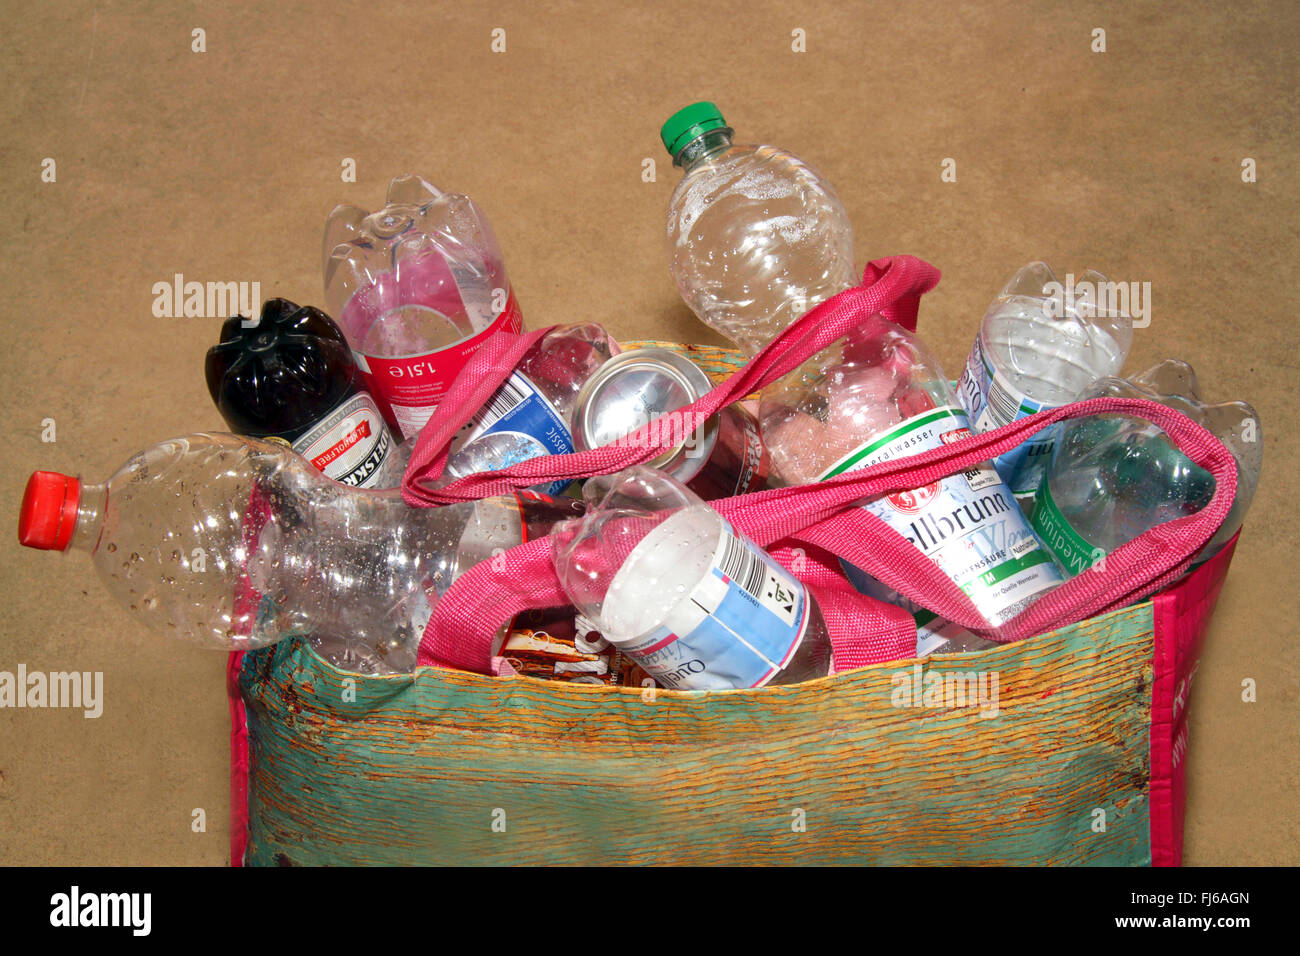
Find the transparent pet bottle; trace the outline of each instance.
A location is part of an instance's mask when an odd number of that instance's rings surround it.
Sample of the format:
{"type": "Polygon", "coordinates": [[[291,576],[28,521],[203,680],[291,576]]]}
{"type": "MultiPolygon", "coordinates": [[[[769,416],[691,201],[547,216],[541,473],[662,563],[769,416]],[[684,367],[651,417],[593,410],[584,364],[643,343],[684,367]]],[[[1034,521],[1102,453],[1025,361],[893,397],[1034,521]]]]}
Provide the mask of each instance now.
{"type": "Polygon", "coordinates": [[[19,542],[37,549],[86,552],[110,594],[137,620],[166,635],[218,649],[256,649],[295,635],[309,637],[341,666],[365,672],[410,671],[432,605],[462,571],[548,529],[552,521],[575,515],[575,508],[531,494],[428,509],[407,507],[399,491],[360,490],[329,480],[283,445],[223,434],[198,434],[161,442],[134,455],[104,483],[82,483],[77,477],[38,471],[29,480],[20,515],[19,542]]]}
{"type": "Polygon", "coordinates": [[[327,220],[324,237],[324,273],[327,308],[343,330],[371,393],[391,424],[408,439],[424,425],[469,357],[495,332],[521,330],[521,316],[509,284],[498,243],[486,218],[467,195],[444,193],[418,176],[408,174],[391,180],[385,206],[373,213],[348,204],[336,207],[327,220]]]}
{"type": "Polygon", "coordinates": [[[664,687],[681,690],[744,688],[794,683],[826,675],[831,668],[831,648],[826,627],[814,599],[803,584],[676,479],[649,466],[636,466],[611,477],[591,479],[583,490],[589,507],[582,518],[559,523],[551,535],[552,553],[560,580],[573,605],[599,630],[600,634],[664,687]]]}
{"type": "MultiPolygon", "coordinates": [[[[1142,419],[1114,414],[1066,422],[1046,476],[1036,495],[1033,522],[1038,533],[1066,577],[1073,577],[1097,563],[1101,557],[1160,523],[1197,512],[1207,504],[1214,493],[1214,478],[1175,448],[1162,428],[1142,419]]],[[[1233,504],[1222,525],[1197,558],[1201,562],[1214,554],[1237,532],[1253,498],[1262,464],[1262,436],[1256,411],[1246,402],[1209,403],[1201,399],[1194,371],[1185,361],[1167,360],[1129,380],[1109,376],[1086,389],[1083,398],[1111,397],[1140,398],[1155,401],[1181,412],[1210,431],[1230,450],[1237,464],[1237,488],[1233,504]]]]}
{"type": "Polygon", "coordinates": [[[684,174],[671,196],[666,226],[672,275],[683,298],[702,321],[737,344],[750,357],[782,331],[818,303],[856,284],[852,229],[846,210],[830,184],[800,158],[777,147],[733,144],[731,129],[714,103],[700,101],[674,114],[661,129],[662,142],[684,174]]]}
{"type": "MultiPolygon", "coordinates": [[[[1035,261],[1020,269],[990,306],[983,319],[959,383],[958,394],[976,432],[988,431],[1039,411],[1050,410],[1077,400],[1095,380],[1119,374],[1133,341],[1132,318],[1113,307],[1104,293],[1109,281],[1098,272],[1088,271],[1076,282],[1060,283],[1046,263],[1035,261]]],[[[1041,482],[1060,426],[1052,426],[996,460],[995,465],[1017,495],[1033,495],[1041,482]]]]}

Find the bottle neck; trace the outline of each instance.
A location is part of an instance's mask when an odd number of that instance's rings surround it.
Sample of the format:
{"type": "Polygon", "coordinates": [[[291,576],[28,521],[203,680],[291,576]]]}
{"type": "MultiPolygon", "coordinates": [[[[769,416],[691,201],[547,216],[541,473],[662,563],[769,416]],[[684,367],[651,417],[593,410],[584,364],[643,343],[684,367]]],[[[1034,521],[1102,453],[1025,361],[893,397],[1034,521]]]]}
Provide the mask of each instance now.
{"type": "Polygon", "coordinates": [[[77,505],[77,515],[73,534],[65,551],[76,550],[93,553],[99,543],[103,528],[108,496],[108,488],[106,483],[81,485],[77,505]]]}
{"type": "Polygon", "coordinates": [[[674,155],[674,165],[681,168],[688,173],[693,169],[710,161],[732,146],[732,130],[727,126],[708,131],[692,140],[674,155]]]}

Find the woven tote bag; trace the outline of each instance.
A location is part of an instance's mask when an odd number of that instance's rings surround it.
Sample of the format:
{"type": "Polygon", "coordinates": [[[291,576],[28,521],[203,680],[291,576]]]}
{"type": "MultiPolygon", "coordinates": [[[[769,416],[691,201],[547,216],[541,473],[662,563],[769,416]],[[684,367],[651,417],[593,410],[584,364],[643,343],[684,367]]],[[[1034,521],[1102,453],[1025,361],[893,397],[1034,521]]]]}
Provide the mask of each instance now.
{"type": "MultiPolygon", "coordinates": [[[[1047,412],[939,449],[811,485],[770,490],[713,503],[721,513],[805,581],[823,609],[835,652],[835,673],[797,686],[702,692],[560,683],[500,676],[491,636],[514,614],[564,603],[544,539],[526,543],[463,574],[433,610],[414,675],[367,677],[338,671],[299,641],[232,657],[228,678],[232,715],[232,863],[266,865],[462,863],[659,864],[776,863],[1175,865],[1181,861],[1187,699],[1192,673],[1236,540],[1189,574],[1191,561],[1222,523],[1235,491],[1235,463],[1221,443],[1183,416],[1149,401],[1098,399],[1047,412]],[[895,532],[852,502],[917,487],[1000,454],[1055,420],[1117,412],[1151,419],[1216,479],[1215,496],[1201,512],[1160,525],[1107,556],[1104,566],[1073,578],[1001,628],[990,629],[961,590],[895,532]],[[1001,645],[985,651],[913,659],[916,626],[909,614],[854,592],[837,569],[844,557],[908,597],[1001,645]]],[[[681,434],[659,431],[660,446],[676,442],[713,411],[779,378],[830,343],[885,318],[914,329],[918,298],[939,279],[933,267],[906,256],[870,263],[863,284],[819,305],[745,366],[723,350],[686,349],[720,384],[679,416],[681,434]]],[[[530,461],[431,490],[456,429],[498,386],[542,330],[489,343],[463,373],[419,439],[404,486],[408,502],[428,506],[618,470],[658,454],[655,439],[530,461]]]]}

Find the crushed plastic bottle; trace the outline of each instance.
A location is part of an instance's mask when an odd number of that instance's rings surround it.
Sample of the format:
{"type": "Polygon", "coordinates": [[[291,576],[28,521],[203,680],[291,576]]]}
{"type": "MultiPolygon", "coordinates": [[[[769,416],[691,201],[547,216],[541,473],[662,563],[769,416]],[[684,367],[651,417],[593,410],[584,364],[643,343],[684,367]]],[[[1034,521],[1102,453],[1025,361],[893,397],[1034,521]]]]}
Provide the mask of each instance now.
{"type": "Polygon", "coordinates": [[[408,174],[391,180],[385,207],[372,213],[349,204],[336,207],[327,220],[324,238],[325,304],[346,335],[370,391],[389,422],[405,438],[418,434],[467,360],[491,335],[504,330],[518,332],[522,327],[521,315],[509,283],[498,243],[485,217],[467,196],[442,192],[418,176],[408,174]]]}
{"type": "MultiPolygon", "coordinates": [[[[1208,503],[1214,492],[1214,478],[1175,448],[1163,430],[1144,420],[1115,414],[1066,422],[1047,475],[1036,496],[1032,524],[1067,578],[1092,567],[1101,557],[1160,523],[1197,512],[1208,503]]],[[[1202,561],[1212,556],[1237,532],[1253,498],[1262,464],[1262,436],[1257,412],[1246,402],[1208,403],[1201,398],[1194,371],[1185,361],[1166,360],[1130,380],[1109,376],[1086,389],[1083,398],[1113,397],[1150,399],[1177,410],[1206,428],[1230,450],[1236,460],[1238,483],[1231,511],[1196,560],[1202,561]]]]}
{"type": "Polygon", "coordinates": [[[667,233],[672,275],[684,300],[705,323],[736,343],[750,357],[811,308],[856,283],[852,231],[846,210],[830,184],[802,159],[774,146],[737,145],[719,109],[710,102],[698,102],[674,114],[660,129],[662,142],[684,174],[669,202],[667,233]]]}
{"type": "Polygon", "coordinates": [[[831,667],[831,644],[819,609],[803,584],[677,480],[657,469],[639,465],[612,476],[589,480],[583,491],[589,505],[583,518],[558,523],[551,536],[553,558],[561,583],[573,604],[604,638],[666,688],[684,690],[743,688],[794,683],[826,675],[831,667]]]}
{"type": "MultiPolygon", "coordinates": [[[[1045,262],[1035,261],[1020,269],[990,306],[983,319],[959,383],[958,394],[976,433],[987,431],[1040,411],[1050,410],[1077,400],[1096,379],[1118,375],[1131,347],[1133,335],[1132,318],[1111,308],[1096,291],[1108,287],[1108,280],[1098,272],[1087,271],[1077,283],[1061,284],[1045,262]]],[[[1041,483],[1060,426],[1052,426],[994,461],[999,472],[1016,495],[1032,495],[1041,483]]]]}
{"type": "Polygon", "coordinates": [[[25,547],[87,553],[109,592],[139,621],[166,635],[219,649],[256,649],[293,636],[309,636],[341,666],[365,672],[389,673],[411,671],[431,606],[460,573],[535,534],[545,534],[555,520],[580,513],[580,504],[526,495],[427,509],[407,507],[398,491],[365,491],[328,480],[285,446],[224,434],[198,434],[161,442],[134,455],[105,482],[94,484],[53,472],[35,472],[29,480],[20,513],[19,540],[25,547]]]}
{"type": "Polygon", "coordinates": [[[403,476],[394,456],[395,441],[364,384],[341,331],[323,311],[281,299],[267,300],[257,320],[235,316],[224,322],[218,344],[209,349],[205,361],[206,382],[215,405],[233,432],[250,437],[285,443],[333,480],[363,488],[386,488],[398,486],[403,476]]]}

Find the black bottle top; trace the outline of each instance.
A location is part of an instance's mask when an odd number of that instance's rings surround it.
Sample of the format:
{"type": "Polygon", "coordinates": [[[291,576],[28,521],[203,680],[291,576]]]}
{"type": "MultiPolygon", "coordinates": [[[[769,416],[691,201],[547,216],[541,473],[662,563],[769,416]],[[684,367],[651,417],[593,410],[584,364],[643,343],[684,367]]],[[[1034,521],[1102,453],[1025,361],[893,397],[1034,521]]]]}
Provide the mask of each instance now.
{"type": "Polygon", "coordinates": [[[266,301],[256,324],[238,315],[224,321],[219,342],[206,353],[205,371],[209,391],[221,414],[233,432],[259,438],[274,437],[291,443],[351,396],[365,387],[342,332],[324,311],[278,298],[266,301]]]}

